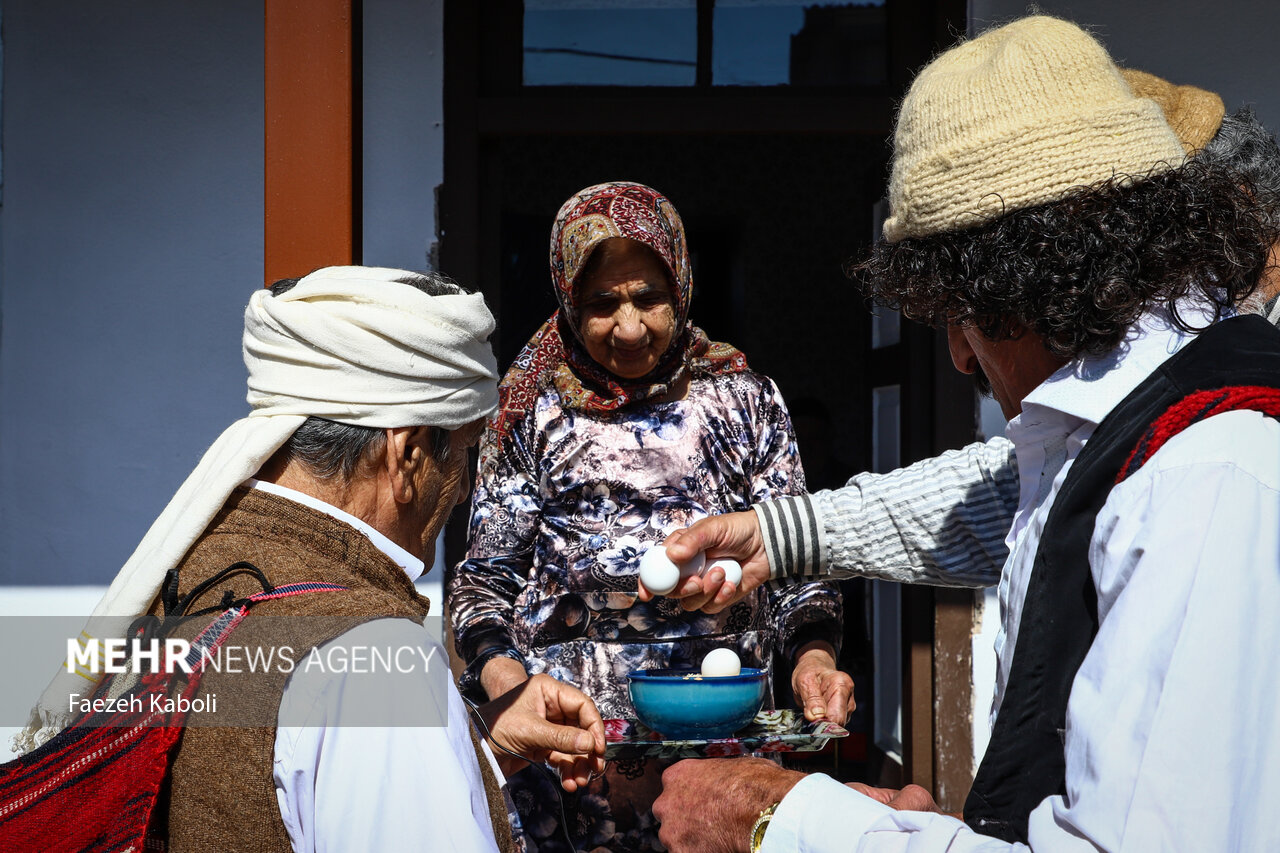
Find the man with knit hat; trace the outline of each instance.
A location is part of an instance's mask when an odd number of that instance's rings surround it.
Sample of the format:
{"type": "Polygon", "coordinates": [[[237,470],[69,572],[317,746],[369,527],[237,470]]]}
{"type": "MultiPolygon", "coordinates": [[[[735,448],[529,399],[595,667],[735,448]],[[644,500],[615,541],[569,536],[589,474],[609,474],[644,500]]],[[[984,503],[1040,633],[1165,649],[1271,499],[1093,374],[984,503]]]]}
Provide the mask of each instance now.
{"type": "MultiPolygon", "coordinates": [[[[502,765],[472,730],[467,710],[448,673],[446,655],[422,625],[429,603],[414,590],[450,512],[468,493],[467,453],[497,401],[496,365],[488,340],[495,323],[482,298],[437,275],[364,267],[329,267],[253,294],[246,310],[244,340],[251,412],[218,437],[111,585],[85,631],[89,638],[134,636],[129,624],[141,614],[172,629],[167,636],[191,641],[209,618],[176,621],[175,606],[216,612],[269,585],[332,584],[341,588],[259,602],[234,630],[238,647],[288,655],[289,666],[206,666],[199,690],[220,699],[208,719],[192,713],[171,765],[167,834],[172,850],[335,851],[364,849],[509,850],[511,839],[500,784],[502,765]],[[370,665],[384,652],[387,666],[370,665]]],[[[573,687],[544,676],[477,710],[494,745],[555,766],[571,791],[602,766],[603,724],[591,700],[573,687]]],[[[93,673],[61,673],[42,697],[23,744],[29,749],[69,722],[68,696],[89,694],[93,673]]]]}
{"type": "MultiPolygon", "coordinates": [[[[915,80],[899,115],[885,241],[860,268],[871,294],[914,318],[946,326],[956,367],[985,373],[1010,422],[1021,482],[1002,579],[995,728],[962,820],[937,813],[922,788],[893,792],[846,788],[822,776],[804,777],[755,762],[683,762],[668,770],[656,809],[668,848],[791,850],[993,850],[1023,843],[1033,849],[1271,849],[1278,839],[1265,807],[1280,791],[1266,763],[1280,745],[1271,725],[1268,686],[1280,678],[1280,667],[1266,651],[1277,641],[1270,616],[1280,604],[1280,436],[1280,334],[1257,317],[1226,319],[1259,282],[1278,231],[1263,202],[1239,187],[1239,175],[1197,158],[1184,163],[1182,147],[1150,100],[1135,98],[1100,46],[1077,26],[1034,16],[990,32],[941,55],[915,80]],[[712,780],[739,793],[716,808],[697,793],[712,780]]],[[[758,555],[761,533],[721,524],[713,537],[689,536],[712,554],[758,555]]],[[[735,591],[690,586],[686,606],[722,606],[735,591]]],[[[744,577],[783,561],[757,558],[744,577]]],[[[822,553],[824,530],[806,533],[822,553]]]]}
{"type": "MultiPolygon", "coordinates": [[[[1005,541],[1019,500],[1018,470],[1012,443],[1001,435],[888,473],[861,473],[843,487],[806,496],[767,502],[745,512],[708,517],[667,542],[670,547],[702,550],[742,539],[755,544],[733,554],[734,558],[760,564],[759,575],[749,572],[730,597],[715,598],[716,589],[696,578],[689,585],[690,606],[703,602],[709,612],[719,611],[771,577],[791,576],[797,578],[868,577],[897,582],[966,587],[995,586],[1008,553],[1005,541]],[[912,507],[908,517],[901,512],[903,505],[912,507]]],[[[1135,95],[1157,102],[1187,154],[1239,174],[1266,209],[1272,222],[1280,225],[1280,145],[1248,107],[1227,115],[1220,96],[1191,85],[1176,85],[1143,71],[1120,69],[1135,95]]],[[[1263,315],[1274,325],[1280,325],[1280,268],[1270,266],[1257,289],[1238,309],[1263,315]]],[[[978,374],[979,386],[989,394],[978,374]]]]}

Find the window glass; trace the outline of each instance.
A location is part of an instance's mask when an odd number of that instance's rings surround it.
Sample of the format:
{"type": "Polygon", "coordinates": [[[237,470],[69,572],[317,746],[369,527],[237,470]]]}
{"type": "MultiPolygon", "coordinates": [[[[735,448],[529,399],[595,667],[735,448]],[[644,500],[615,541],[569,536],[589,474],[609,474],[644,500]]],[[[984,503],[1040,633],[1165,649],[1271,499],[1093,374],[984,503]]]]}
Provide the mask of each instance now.
{"type": "Polygon", "coordinates": [[[872,340],[871,345],[873,349],[879,349],[899,344],[901,335],[901,321],[899,312],[883,306],[876,306],[872,311],[872,340]]]}
{"type": "Polygon", "coordinates": [[[896,384],[874,388],[872,392],[872,447],[873,471],[883,473],[894,470],[901,466],[900,445],[900,386],[896,384]]]}
{"type": "Polygon", "coordinates": [[[720,85],[876,86],[887,81],[886,22],[884,2],[842,3],[816,3],[811,0],[717,0],[714,10],[712,61],[712,84],[720,85]]]}
{"type": "Polygon", "coordinates": [[[903,763],[902,726],[902,646],[901,591],[899,584],[880,580],[870,580],[872,621],[872,637],[875,665],[873,669],[873,696],[874,744],[899,765],[903,763]]]}
{"type": "MultiPolygon", "coordinates": [[[[876,663],[874,670],[874,740],[877,746],[895,761],[902,763],[902,689],[901,600],[898,584],[872,580],[872,625],[874,654],[876,663]]],[[[901,388],[897,384],[872,388],[872,471],[887,472],[900,467],[901,388]]]]}
{"type": "Polygon", "coordinates": [[[523,24],[523,83],[530,86],[557,85],[606,86],[693,86],[696,77],[697,29],[696,0],[525,0],[523,24]]]}
{"type": "MultiPolygon", "coordinates": [[[[901,338],[901,321],[899,312],[882,306],[874,306],[872,310],[872,349],[885,348],[899,343],[901,338]]],[[[882,240],[883,224],[888,215],[889,207],[887,199],[882,198],[873,206],[872,213],[873,225],[871,239],[874,244],[882,240]]]]}

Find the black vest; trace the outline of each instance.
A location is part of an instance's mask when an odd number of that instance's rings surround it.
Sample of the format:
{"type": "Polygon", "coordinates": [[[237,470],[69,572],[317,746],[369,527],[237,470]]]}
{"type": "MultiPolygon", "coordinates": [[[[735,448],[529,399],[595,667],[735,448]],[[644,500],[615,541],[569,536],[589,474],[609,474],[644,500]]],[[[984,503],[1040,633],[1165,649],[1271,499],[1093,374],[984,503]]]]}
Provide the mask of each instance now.
{"type": "Polygon", "coordinates": [[[1194,392],[1246,384],[1280,389],[1280,331],[1258,316],[1245,316],[1216,323],[1158,368],[1104,419],[1073,464],[1052,506],[1038,547],[1022,611],[1011,670],[992,735],[964,809],[964,821],[977,832],[1009,841],[1027,842],[1029,813],[1047,797],[1065,793],[1064,732],[1071,684],[1098,630],[1097,601],[1087,554],[1096,519],[1122,467],[1150,425],[1169,408],[1194,392]]]}

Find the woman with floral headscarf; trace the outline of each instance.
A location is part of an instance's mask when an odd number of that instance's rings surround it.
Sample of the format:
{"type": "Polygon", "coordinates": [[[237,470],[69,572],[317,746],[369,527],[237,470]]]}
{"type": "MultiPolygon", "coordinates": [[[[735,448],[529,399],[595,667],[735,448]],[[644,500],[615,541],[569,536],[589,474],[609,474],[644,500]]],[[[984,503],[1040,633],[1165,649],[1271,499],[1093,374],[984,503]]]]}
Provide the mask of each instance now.
{"type": "MultiPolygon", "coordinates": [[[[634,717],[625,674],[636,668],[696,667],[711,648],[733,646],[746,666],[767,667],[775,649],[794,664],[793,688],[809,714],[844,721],[853,683],[836,668],[842,603],[835,585],[815,584],[757,593],[718,615],[684,611],[675,599],[637,600],[638,558],[672,531],[708,515],[744,509],[754,502],[804,492],[804,479],[787,412],[774,382],[748,368],[744,354],[728,344],[712,342],[688,318],[692,279],[682,222],[667,198],[643,185],[616,181],[581,190],[561,207],[551,234],[551,271],[560,308],[533,336],[500,385],[500,403],[484,438],[471,518],[469,555],[446,579],[447,603],[458,652],[467,664],[461,684],[479,699],[499,695],[534,673],[545,672],[584,689],[607,718],[634,717]]],[[[578,849],[661,850],[651,810],[666,762],[643,759],[611,763],[603,776],[577,795],[570,830],[578,849]]],[[[544,851],[555,846],[560,818],[551,788],[537,774],[522,772],[509,781],[525,835],[544,851]]]]}

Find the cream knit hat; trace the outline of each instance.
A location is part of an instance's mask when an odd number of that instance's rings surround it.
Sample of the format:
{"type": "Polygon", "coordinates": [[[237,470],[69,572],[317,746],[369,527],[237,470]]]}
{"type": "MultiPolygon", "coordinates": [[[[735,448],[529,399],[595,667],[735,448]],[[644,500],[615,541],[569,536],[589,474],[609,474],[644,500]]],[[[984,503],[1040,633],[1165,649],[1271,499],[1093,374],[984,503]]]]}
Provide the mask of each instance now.
{"type": "Polygon", "coordinates": [[[1120,175],[1139,177],[1182,164],[1184,149],[1154,101],[1134,95],[1103,47],[1091,36],[1072,23],[1047,16],[1031,16],[990,31],[941,54],[918,74],[899,110],[889,194],[891,215],[884,224],[884,238],[890,242],[976,226],[1015,210],[1063,198],[1072,190],[1120,175]]]}

